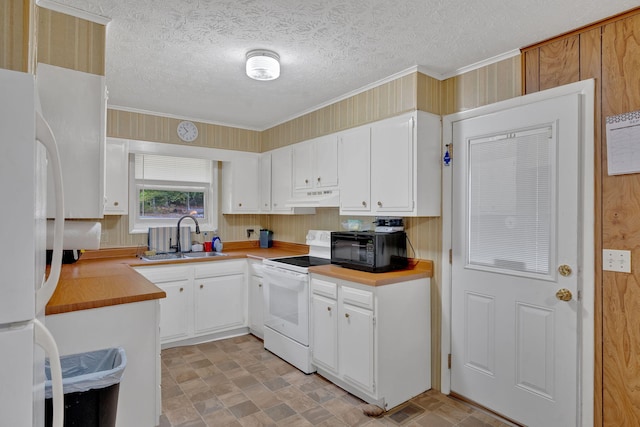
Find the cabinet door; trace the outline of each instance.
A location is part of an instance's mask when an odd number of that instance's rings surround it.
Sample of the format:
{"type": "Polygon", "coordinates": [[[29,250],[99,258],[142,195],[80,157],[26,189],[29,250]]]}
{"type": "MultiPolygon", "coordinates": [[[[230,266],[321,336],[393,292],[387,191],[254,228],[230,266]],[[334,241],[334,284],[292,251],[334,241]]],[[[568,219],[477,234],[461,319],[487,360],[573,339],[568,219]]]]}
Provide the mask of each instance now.
{"type": "Polygon", "coordinates": [[[329,369],[338,373],[338,350],[337,346],[338,342],[337,337],[338,318],[337,301],[315,294],[312,297],[312,324],[313,324],[311,341],[312,345],[312,357],[313,363],[329,369]]]}
{"type": "Polygon", "coordinates": [[[223,186],[225,192],[224,197],[226,200],[224,204],[225,213],[256,213],[260,210],[259,180],[260,162],[259,155],[237,155],[231,162],[223,164],[223,180],[230,180],[230,184],[226,182],[223,186]]]}
{"type": "Polygon", "coordinates": [[[236,327],[246,326],[245,318],[246,302],[244,274],[196,279],[194,284],[195,324],[194,332],[197,334],[236,327]]]}
{"type": "MultiPolygon", "coordinates": [[[[404,115],[374,123],[371,128],[371,164],[372,212],[378,213],[403,212],[411,212],[413,208],[413,164],[414,146],[413,142],[414,118],[404,115]]],[[[429,185],[429,183],[420,183],[424,185],[429,185]]]]}
{"type": "Polygon", "coordinates": [[[120,215],[124,215],[128,214],[128,168],[129,164],[128,157],[128,140],[108,138],[106,148],[106,169],[105,192],[105,214],[120,215]]]}
{"type": "Polygon", "coordinates": [[[370,127],[366,126],[342,133],[339,138],[339,153],[338,157],[340,198],[340,212],[370,212],[370,127]]]}
{"type": "Polygon", "coordinates": [[[272,171],[271,166],[271,153],[264,153],[260,159],[260,212],[271,212],[271,202],[272,182],[271,175],[272,171]]]}
{"type": "Polygon", "coordinates": [[[292,145],[293,167],[293,190],[306,190],[313,187],[313,151],[314,146],[313,141],[307,141],[292,145]]]}
{"type": "Polygon", "coordinates": [[[189,328],[191,312],[190,294],[192,291],[189,280],[179,280],[181,281],[167,282],[156,285],[166,292],[166,298],[160,299],[160,338],[162,342],[172,341],[181,338],[189,336],[190,333],[189,328]]]}
{"type": "Polygon", "coordinates": [[[285,207],[286,201],[292,198],[292,160],[290,147],[287,147],[275,150],[271,153],[272,163],[272,212],[290,213],[292,209],[285,207]]]}
{"type": "Polygon", "coordinates": [[[342,303],[340,313],[339,333],[340,339],[340,370],[345,380],[350,382],[362,389],[369,392],[374,392],[374,374],[374,337],[373,312],[368,310],[342,303]]]}
{"type": "MultiPolygon", "coordinates": [[[[47,120],[56,138],[63,175],[65,218],[102,218],[104,213],[105,177],[106,102],[106,89],[104,76],[97,75],[40,63],[37,67],[37,84],[43,115],[47,120]]],[[[54,202],[51,195],[47,203],[47,217],[54,217],[54,202]]],[[[53,180],[49,177],[49,195],[53,194],[53,180]]]]}
{"type": "Polygon", "coordinates": [[[264,316],[263,285],[263,281],[262,277],[255,275],[250,275],[249,292],[249,327],[254,334],[262,338],[264,334],[264,316]]]}
{"type": "Polygon", "coordinates": [[[336,135],[329,135],[315,140],[315,154],[313,158],[315,163],[315,174],[312,178],[314,183],[315,188],[325,188],[338,186],[338,140],[336,135]]]}

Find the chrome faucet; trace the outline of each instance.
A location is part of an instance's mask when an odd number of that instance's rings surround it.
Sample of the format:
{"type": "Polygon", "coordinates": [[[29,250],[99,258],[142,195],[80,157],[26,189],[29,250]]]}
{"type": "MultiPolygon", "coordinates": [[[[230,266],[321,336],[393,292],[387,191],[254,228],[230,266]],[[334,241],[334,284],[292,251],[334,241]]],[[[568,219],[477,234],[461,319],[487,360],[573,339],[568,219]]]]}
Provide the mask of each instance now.
{"type": "Polygon", "coordinates": [[[196,226],[195,231],[196,234],[200,234],[200,230],[199,225],[197,220],[194,216],[190,215],[184,215],[178,220],[177,224],[177,228],[176,237],[177,243],[175,246],[171,246],[176,248],[176,253],[180,253],[182,252],[181,248],[180,235],[180,225],[183,219],[187,218],[191,218],[195,223],[196,226]]]}

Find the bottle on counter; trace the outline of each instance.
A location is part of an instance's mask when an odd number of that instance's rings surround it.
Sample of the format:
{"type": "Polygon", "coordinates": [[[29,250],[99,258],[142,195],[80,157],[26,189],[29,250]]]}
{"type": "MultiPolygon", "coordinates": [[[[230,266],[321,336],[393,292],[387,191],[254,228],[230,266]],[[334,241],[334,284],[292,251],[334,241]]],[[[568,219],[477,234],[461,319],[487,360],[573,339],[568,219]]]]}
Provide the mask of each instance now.
{"type": "Polygon", "coordinates": [[[223,246],[222,242],[220,238],[217,234],[217,230],[214,230],[214,236],[212,239],[212,250],[216,251],[217,252],[222,252],[223,246]]]}

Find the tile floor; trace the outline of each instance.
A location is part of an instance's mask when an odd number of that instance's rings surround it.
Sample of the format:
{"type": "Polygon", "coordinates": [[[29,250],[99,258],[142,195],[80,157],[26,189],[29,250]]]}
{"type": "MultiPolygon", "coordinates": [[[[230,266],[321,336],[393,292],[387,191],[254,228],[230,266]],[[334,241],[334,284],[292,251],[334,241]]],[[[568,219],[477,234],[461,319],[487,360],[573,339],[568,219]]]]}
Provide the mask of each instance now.
{"type": "Polygon", "coordinates": [[[192,346],[171,348],[162,351],[162,403],[163,413],[160,419],[160,427],[318,426],[323,427],[362,426],[421,426],[442,427],[455,426],[474,427],[505,426],[509,425],[433,390],[424,393],[378,418],[368,417],[362,413],[363,401],[353,396],[316,374],[306,375],[264,349],[261,341],[251,335],[192,346]]]}

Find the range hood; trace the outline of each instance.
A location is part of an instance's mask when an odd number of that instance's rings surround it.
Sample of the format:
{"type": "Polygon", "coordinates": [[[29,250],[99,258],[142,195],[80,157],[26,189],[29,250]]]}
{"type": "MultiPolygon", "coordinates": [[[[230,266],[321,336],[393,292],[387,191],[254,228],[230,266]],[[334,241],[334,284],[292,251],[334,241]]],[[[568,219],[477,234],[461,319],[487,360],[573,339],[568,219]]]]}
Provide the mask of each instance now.
{"type": "Polygon", "coordinates": [[[286,207],[294,208],[301,207],[299,208],[307,207],[311,208],[322,207],[339,207],[339,190],[324,190],[322,191],[296,192],[293,198],[288,200],[285,204],[286,207]]]}

